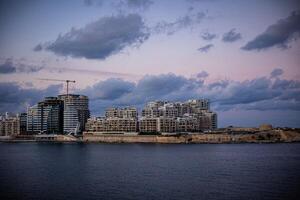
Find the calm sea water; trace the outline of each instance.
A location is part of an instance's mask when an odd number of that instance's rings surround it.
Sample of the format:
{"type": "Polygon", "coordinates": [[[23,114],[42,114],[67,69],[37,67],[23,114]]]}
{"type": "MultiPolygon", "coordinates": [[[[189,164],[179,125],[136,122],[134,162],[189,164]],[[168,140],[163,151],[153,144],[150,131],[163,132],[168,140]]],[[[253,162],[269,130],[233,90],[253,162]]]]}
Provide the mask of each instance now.
{"type": "Polygon", "coordinates": [[[72,144],[0,143],[0,199],[165,199],[238,199],[296,199],[300,199],[300,144],[210,144],[190,145],[128,144],[72,144]]]}

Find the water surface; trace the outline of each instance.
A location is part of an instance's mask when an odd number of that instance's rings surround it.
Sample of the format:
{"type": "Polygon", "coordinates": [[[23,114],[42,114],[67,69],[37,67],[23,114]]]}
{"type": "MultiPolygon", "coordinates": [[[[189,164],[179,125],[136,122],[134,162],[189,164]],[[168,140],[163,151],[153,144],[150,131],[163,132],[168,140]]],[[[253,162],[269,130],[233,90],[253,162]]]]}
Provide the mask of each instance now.
{"type": "Polygon", "coordinates": [[[140,144],[69,144],[29,143],[0,143],[0,199],[164,199],[255,199],[295,199],[300,198],[300,144],[192,144],[184,145],[140,144]]]}

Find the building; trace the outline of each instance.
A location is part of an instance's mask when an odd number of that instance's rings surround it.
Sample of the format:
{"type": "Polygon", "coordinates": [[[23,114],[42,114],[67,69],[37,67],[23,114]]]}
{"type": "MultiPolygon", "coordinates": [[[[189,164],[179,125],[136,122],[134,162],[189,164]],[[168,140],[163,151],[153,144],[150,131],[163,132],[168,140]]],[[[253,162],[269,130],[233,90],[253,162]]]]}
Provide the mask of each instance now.
{"type": "Polygon", "coordinates": [[[155,122],[154,118],[159,118],[157,126],[162,128],[157,128],[157,132],[163,132],[167,130],[171,132],[174,130],[173,122],[171,123],[166,123],[163,121],[176,121],[175,131],[180,132],[198,132],[215,129],[217,128],[217,114],[210,110],[210,101],[207,99],[193,99],[185,102],[171,102],[163,101],[149,102],[142,111],[142,116],[145,118],[149,118],[149,120],[143,119],[141,126],[143,131],[148,129],[152,131],[154,127],[148,126],[148,120],[151,125],[155,122]],[[162,125],[159,124],[162,123],[162,125]]]}
{"type": "Polygon", "coordinates": [[[105,117],[89,119],[86,125],[86,132],[109,132],[113,133],[124,132],[157,133],[195,132],[203,132],[209,130],[217,129],[217,114],[210,110],[210,102],[206,99],[197,99],[195,100],[190,100],[186,102],[176,102],[176,103],[165,101],[155,101],[147,103],[145,107],[142,111],[142,116],[139,120],[137,109],[132,107],[120,108],[109,108],[106,110],[105,117]]]}
{"type": "Polygon", "coordinates": [[[14,117],[9,117],[7,116],[3,119],[1,119],[0,124],[0,136],[12,136],[19,135],[20,133],[20,120],[18,116],[14,117]]]}
{"type": "Polygon", "coordinates": [[[86,124],[86,132],[113,133],[135,132],[139,131],[138,130],[138,123],[137,119],[133,118],[98,118],[96,119],[88,119],[88,120],[86,124]]]}
{"type": "Polygon", "coordinates": [[[27,113],[21,113],[19,117],[20,119],[20,134],[22,135],[26,135],[27,133],[27,113]]]}
{"type": "Polygon", "coordinates": [[[56,97],[46,97],[44,100],[33,106],[28,108],[27,115],[27,132],[31,134],[39,134],[43,133],[50,134],[62,134],[63,132],[63,121],[64,105],[62,100],[60,100],[56,97]]]}
{"type": "Polygon", "coordinates": [[[139,121],[139,132],[142,133],[155,133],[160,132],[159,119],[158,117],[154,118],[146,117],[142,117],[139,121]]]}
{"type": "Polygon", "coordinates": [[[109,108],[106,110],[105,117],[96,118],[92,119],[88,119],[88,120],[86,124],[86,131],[89,132],[117,133],[132,132],[137,132],[138,130],[138,113],[136,108],[132,107],[127,107],[123,108],[109,108]]]}
{"type": "Polygon", "coordinates": [[[170,133],[177,132],[177,125],[176,120],[175,118],[161,117],[159,118],[158,119],[158,128],[157,132],[166,133],[170,133]]]}
{"type": "Polygon", "coordinates": [[[64,102],[63,123],[64,124],[63,128],[63,132],[65,133],[69,133],[78,134],[84,131],[86,122],[90,115],[89,108],[89,101],[87,96],[81,95],[71,94],[67,95],[66,94],[62,95],[59,95],[58,98],[64,102]]]}
{"type": "Polygon", "coordinates": [[[110,108],[106,109],[106,113],[105,114],[106,118],[136,118],[138,117],[138,113],[136,108],[132,107],[126,107],[124,108],[110,108]]]}

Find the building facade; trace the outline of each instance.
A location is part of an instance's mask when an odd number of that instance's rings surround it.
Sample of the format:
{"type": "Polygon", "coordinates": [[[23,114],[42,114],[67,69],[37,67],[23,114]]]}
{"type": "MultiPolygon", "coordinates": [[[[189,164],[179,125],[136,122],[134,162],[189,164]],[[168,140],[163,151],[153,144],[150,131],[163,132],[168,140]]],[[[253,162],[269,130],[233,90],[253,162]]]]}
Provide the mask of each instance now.
{"type": "Polygon", "coordinates": [[[27,113],[21,113],[19,117],[20,119],[20,134],[22,135],[26,135],[27,133],[27,113]]]}
{"type": "Polygon", "coordinates": [[[48,134],[62,134],[63,132],[63,121],[64,105],[62,100],[60,100],[56,97],[46,97],[44,100],[33,106],[28,108],[27,115],[27,132],[31,134],[41,134],[39,133],[48,134]]]}
{"type": "Polygon", "coordinates": [[[63,123],[64,124],[63,128],[63,132],[68,134],[70,133],[75,134],[79,134],[83,131],[85,130],[85,125],[90,115],[89,108],[89,101],[87,96],[81,95],[71,94],[67,95],[66,94],[62,95],[59,95],[58,98],[64,102],[63,123]]]}
{"type": "Polygon", "coordinates": [[[152,133],[164,133],[187,132],[201,132],[216,129],[217,127],[217,113],[210,111],[210,103],[208,99],[197,99],[184,102],[180,102],[156,101],[147,103],[142,112],[142,116],[139,120],[137,109],[132,107],[122,108],[109,108],[106,110],[105,117],[89,119],[86,126],[86,130],[89,132],[129,132],[152,133]]]}
{"type": "Polygon", "coordinates": [[[139,131],[138,130],[138,113],[136,108],[132,107],[127,107],[123,108],[109,108],[106,110],[105,117],[96,118],[92,119],[89,119],[86,124],[86,131],[89,132],[97,132],[114,133],[135,132],[139,131]]]}
{"type": "Polygon", "coordinates": [[[154,127],[155,127],[154,123],[157,123],[156,128],[157,126],[156,132],[199,132],[208,130],[212,130],[217,128],[217,113],[210,111],[210,101],[207,99],[193,99],[185,102],[173,102],[159,101],[151,102],[147,103],[145,107],[142,111],[143,118],[140,122],[140,126],[142,131],[153,131],[154,127]]]}
{"type": "Polygon", "coordinates": [[[124,108],[110,108],[106,109],[106,110],[105,114],[106,118],[136,118],[138,117],[138,113],[136,108],[132,107],[126,107],[124,108]]]}
{"type": "Polygon", "coordinates": [[[12,136],[19,135],[20,133],[20,120],[18,116],[16,117],[5,117],[5,118],[0,120],[0,136],[12,136]]]}

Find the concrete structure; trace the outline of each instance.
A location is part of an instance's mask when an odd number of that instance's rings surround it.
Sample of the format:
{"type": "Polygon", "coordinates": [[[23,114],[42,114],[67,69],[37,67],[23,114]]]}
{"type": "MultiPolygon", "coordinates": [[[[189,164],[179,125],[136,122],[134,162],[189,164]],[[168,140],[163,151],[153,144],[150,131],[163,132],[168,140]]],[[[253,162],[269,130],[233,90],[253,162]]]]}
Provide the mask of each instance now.
{"type": "Polygon", "coordinates": [[[27,113],[21,113],[19,117],[20,119],[20,134],[22,135],[26,135],[27,133],[27,113]]]}
{"type": "Polygon", "coordinates": [[[0,136],[12,136],[19,135],[20,133],[20,120],[18,116],[16,117],[9,117],[7,116],[1,120],[0,123],[0,136]]]}
{"type": "Polygon", "coordinates": [[[29,108],[28,107],[27,118],[27,132],[33,134],[39,134],[43,133],[52,134],[61,134],[63,131],[63,113],[64,109],[63,105],[63,101],[58,99],[57,97],[46,97],[44,101],[42,101],[35,105],[29,108]]]}
{"type": "Polygon", "coordinates": [[[70,95],[63,94],[65,95],[59,95],[58,98],[64,102],[63,125],[64,123],[63,131],[64,133],[68,133],[79,134],[85,129],[85,125],[90,115],[89,108],[89,101],[87,96],[82,95],[68,94],[70,95]]]}
{"type": "Polygon", "coordinates": [[[207,130],[212,130],[217,128],[217,114],[211,111],[210,110],[210,103],[208,99],[197,99],[193,100],[190,100],[186,102],[175,102],[175,103],[163,101],[149,102],[142,111],[143,118],[140,122],[140,131],[151,132],[153,131],[156,125],[156,132],[163,132],[166,130],[177,132],[199,132],[207,130]],[[175,130],[174,129],[174,123],[164,123],[164,120],[169,120],[172,119],[176,121],[175,130]],[[155,118],[160,118],[156,123],[155,118]]]}
{"type": "Polygon", "coordinates": [[[136,108],[132,107],[126,107],[124,108],[110,108],[106,109],[106,113],[105,114],[106,118],[136,118],[138,117],[138,113],[136,108]]]}
{"type": "Polygon", "coordinates": [[[258,133],[256,134],[229,134],[225,132],[221,133],[216,133],[212,132],[208,134],[202,134],[166,135],[128,135],[108,134],[96,135],[94,134],[84,133],[83,138],[83,142],[93,142],[116,143],[214,143],[218,144],[225,143],[264,143],[287,142],[300,142],[300,132],[292,131],[279,131],[273,130],[271,131],[258,133]]]}
{"type": "Polygon", "coordinates": [[[34,140],[40,142],[74,142],[78,141],[76,137],[69,135],[65,135],[49,134],[43,134],[41,135],[36,135],[34,136],[34,140]]]}
{"type": "Polygon", "coordinates": [[[106,110],[105,117],[89,120],[86,126],[86,131],[89,132],[128,132],[153,133],[164,133],[187,132],[201,132],[209,130],[213,130],[217,128],[217,114],[211,111],[210,110],[210,104],[208,99],[198,99],[196,100],[191,100],[182,103],[178,102],[174,103],[166,101],[155,101],[147,103],[145,107],[142,111],[142,116],[138,121],[138,114],[137,109],[132,107],[120,108],[109,108],[106,110]]]}
{"type": "Polygon", "coordinates": [[[119,118],[113,117],[115,118],[104,118],[88,119],[87,123],[86,124],[86,132],[95,132],[110,133],[114,133],[133,132],[137,132],[138,130],[138,122],[136,118],[119,118]]]}
{"type": "Polygon", "coordinates": [[[106,117],[95,118],[93,119],[89,119],[86,124],[86,131],[89,132],[93,132],[114,133],[135,132],[139,131],[138,130],[138,113],[136,108],[132,107],[127,107],[123,108],[108,108],[106,111],[105,115],[106,117]]]}
{"type": "Polygon", "coordinates": [[[153,133],[160,132],[159,119],[158,117],[154,118],[155,117],[142,117],[139,121],[139,132],[144,133],[153,133]]]}
{"type": "Polygon", "coordinates": [[[259,130],[262,131],[266,131],[274,129],[273,128],[271,124],[262,124],[259,126],[259,130]]]}

